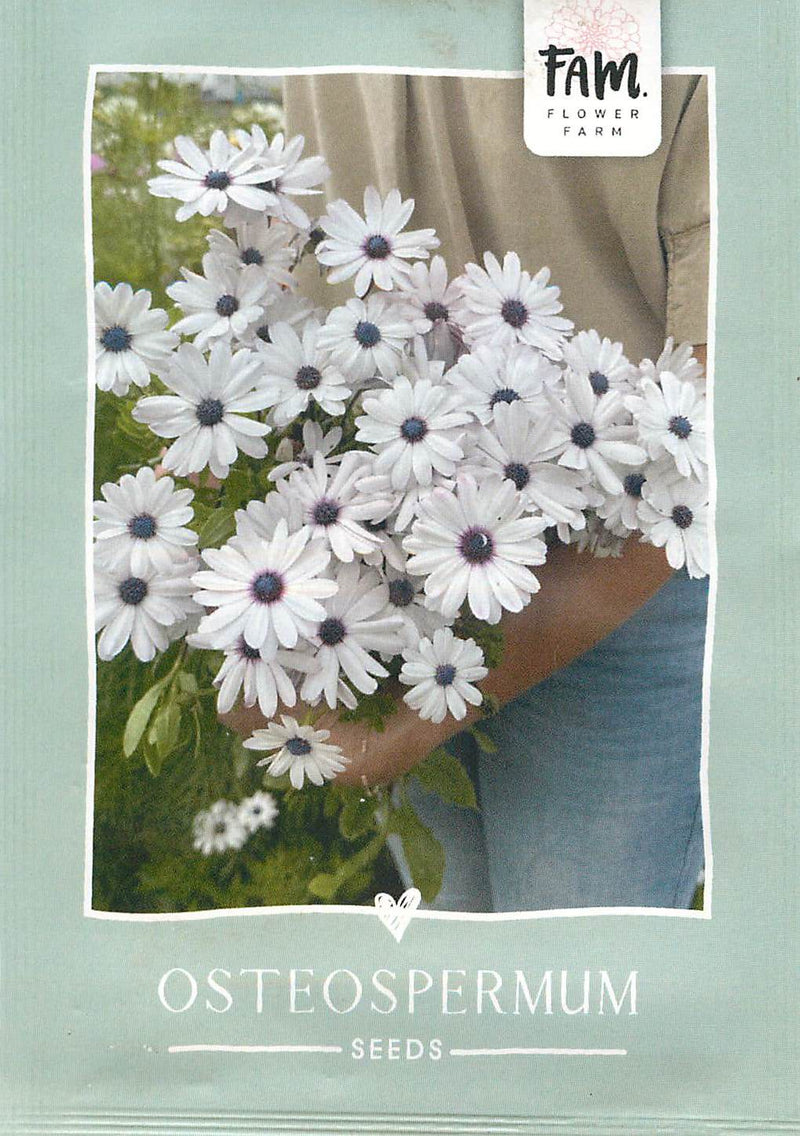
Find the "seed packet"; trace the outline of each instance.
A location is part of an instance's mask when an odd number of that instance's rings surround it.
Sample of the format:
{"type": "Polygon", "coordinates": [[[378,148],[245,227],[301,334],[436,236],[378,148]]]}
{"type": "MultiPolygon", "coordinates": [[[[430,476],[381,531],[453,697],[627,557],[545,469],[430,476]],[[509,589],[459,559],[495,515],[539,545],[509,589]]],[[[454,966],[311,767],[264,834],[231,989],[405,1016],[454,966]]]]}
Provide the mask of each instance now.
{"type": "Polygon", "coordinates": [[[22,282],[9,337],[6,569],[8,612],[2,944],[3,1132],[446,1133],[796,1131],[798,1117],[793,813],[797,795],[788,755],[793,645],[788,568],[779,541],[788,524],[790,399],[796,397],[786,334],[793,282],[791,106],[795,13],[787,3],[540,0],[240,5],[224,11],[136,3],[8,7],[10,168],[17,171],[4,220],[9,258],[22,282]]]}

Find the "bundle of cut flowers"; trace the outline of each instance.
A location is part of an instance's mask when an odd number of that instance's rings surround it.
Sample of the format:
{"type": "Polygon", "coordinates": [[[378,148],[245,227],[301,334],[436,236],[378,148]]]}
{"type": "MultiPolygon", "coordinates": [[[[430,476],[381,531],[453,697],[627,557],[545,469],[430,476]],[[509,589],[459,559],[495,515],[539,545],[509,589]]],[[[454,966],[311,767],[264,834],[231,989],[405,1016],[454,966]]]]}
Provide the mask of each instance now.
{"type": "Polygon", "coordinates": [[[103,486],[94,521],[98,655],[104,661],[129,648],[145,666],[181,638],[176,662],[137,705],[126,730],[128,750],[144,736],[158,706],[162,731],[178,736],[181,708],[168,691],[194,692],[193,659],[208,659],[219,713],[257,704],[266,721],[244,745],[263,754],[270,784],[321,784],[346,768],[349,758],[316,723],[330,709],[380,725],[399,696],[425,720],[458,722],[483,701],[481,682],[501,656],[502,616],[536,602],[537,574],[555,540],[597,556],[616,556],[631,537],[662,547],[671,566],[697,577],[709,572],[705,376],[690,347],[668,341],[657,361],[629,362],[622,345],[567,320],[547,267],[531,274],[512,251],[500,261],[490,252],[451,278],[433,229],[409,229],[415,202],[367,186],[361,212],[339,199],[313,220],[305,210],[330,172],[322,156],[303,157],[304,138],[268,137],[255,125],[250,132],[213,133],[207,150],[181,136],[148,185],[152,194],[178,200],[177,221],[219,215],[195,266],[167,288],[177,312],[153,309],[149,291],[101,282],[95,286],[97,386],[127,400],[133,420],[162,439],[159,458],[103,486]],[[330,282],[352,281],[354,296],[329,311],[318,310],[298,289],[294,271],[303,259],[315,260],[330,282]]]}

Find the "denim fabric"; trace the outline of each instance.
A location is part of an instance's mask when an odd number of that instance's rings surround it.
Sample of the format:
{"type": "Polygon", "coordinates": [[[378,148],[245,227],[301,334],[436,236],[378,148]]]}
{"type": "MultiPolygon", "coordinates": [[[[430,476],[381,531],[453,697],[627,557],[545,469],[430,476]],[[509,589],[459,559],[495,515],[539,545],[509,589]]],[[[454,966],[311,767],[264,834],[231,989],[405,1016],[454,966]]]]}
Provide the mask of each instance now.
{"type": "MultiPolygon", "coordinates": [[[[604,906],[689,907],[702,863],[702,828],[700,804],[701,696],[708,588],[706,580],[692,580],[679,571],[633,617],[588,652],[525,693],[482,726],[499,747],[496,756],[479,752],[470,734],[460,734],[449,745],[469,767],[479,792],[480,813],[448,806],[412,782],[414,806],[445,847],[447,864],[444,885],[432,909],[472,911],[523,911],[604,906]]],[[[402,872],[408,878],[398,849],[394,849],[402,872]]]]}

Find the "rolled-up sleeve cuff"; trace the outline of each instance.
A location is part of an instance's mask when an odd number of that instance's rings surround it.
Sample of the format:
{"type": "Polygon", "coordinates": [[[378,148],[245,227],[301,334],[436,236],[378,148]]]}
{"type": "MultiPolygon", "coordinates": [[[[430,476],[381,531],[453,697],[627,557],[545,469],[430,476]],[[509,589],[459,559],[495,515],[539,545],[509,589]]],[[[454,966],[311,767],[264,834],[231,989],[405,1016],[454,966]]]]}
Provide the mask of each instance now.
{"type": "Polygon", "coordinates": [[[706,223],[679,233],[664,234],[667,262],[667,334],[675,337],[676,341],[697,344],[706,343],[708,338],[708,302],[710,225],[706,223]]]}

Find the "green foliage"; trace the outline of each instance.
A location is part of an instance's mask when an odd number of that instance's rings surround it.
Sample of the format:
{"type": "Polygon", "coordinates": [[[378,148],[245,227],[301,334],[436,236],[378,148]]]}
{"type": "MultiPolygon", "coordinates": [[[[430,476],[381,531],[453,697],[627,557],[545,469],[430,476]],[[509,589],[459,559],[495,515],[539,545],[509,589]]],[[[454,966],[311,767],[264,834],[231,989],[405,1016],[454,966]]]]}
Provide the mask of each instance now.
{"type": "Polygon", "coordinates": [[[454,633],[460,638],[466,639],[472,638],[483,651],[486,665],[491,669],[499,667],[502,662],[504,647],[504,636],[500,625],[490,625],[479,620],[470,612],[462,612],[454,625],[454,633]]]}
{"type": "Polygon", "coordinates": [[[397,705],[395,699],[391,695],[378,690],[372,695],[359,695],[357,706],[353,709],[344,711],[339,715],[343,721],[352,722],[364,722],[377,732],[384,732],[386,724],[386,718],[397,712],[397,705]]]}
{"type": "Polygon", "coordinates": [[[433,900],[441,889],[445,863],[445,858],[442,846],[432,833],[421,821],[409,803],[404,803],[401,807],[393,811],[390,818],[390,831],[399,835],[402,843],[403,851],[414,883],[420,890],[423,900],[429,902],[433,900]]]}
{"type": "Polygon", "coordinates": [[[477,809],[478,805],[473,783],[462,763],[456,757],[443,747],[439,747],[411,771],[411,776],[419,782],[425,790],[438,794],[444,802],[464,808],[477,809]]]}

